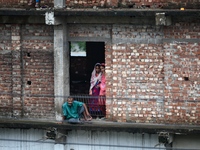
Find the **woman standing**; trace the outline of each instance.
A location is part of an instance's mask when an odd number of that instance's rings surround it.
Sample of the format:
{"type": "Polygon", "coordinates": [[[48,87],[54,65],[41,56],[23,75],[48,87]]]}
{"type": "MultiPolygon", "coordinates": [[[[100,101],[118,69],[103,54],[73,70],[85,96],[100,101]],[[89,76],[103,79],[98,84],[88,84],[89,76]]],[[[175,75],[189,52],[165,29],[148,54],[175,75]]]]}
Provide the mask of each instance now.
{"type": "Polygon", "coordinates": [[[100,90],[100,94],[98,95],[105,96],[106,94],[106,85],[105,72],[105,65],[103,62],[100,67],[101,73],[101,77],[100,90]]]}
{"type": "Polygon", "coordinates": [[[103,62],[100,67],[101,73],[101,81],[100,86],[99,101],[98,101],[101,112],[103,117],[105,117],[106,113],[105,101],[106,99],[106,85],[105,70],[105,65],[103,62]]]}
{"type": "Polygon", "coordinates": [[[94,67],[93,71],[91,75],[90,84],[89,95],[98,96],[100,91],[100,85],[99,87],[101,80],[101,76],[100,67],[100,63],[96,63],[94,67]]]}
{"type": "Polygon", "coordinates": [[[92,114],[90,115],[98,115],[96,114],[100,111],[98,102],[98,98],[100,91],[101,74],[100,69],[100,65],[101,65],[100,63],[96,63],[93,70],[91,75],[90,84],[89,95],[91,95],[91,97],[89,99],[89,105],[88,103],[90,113],[92,114]]]}

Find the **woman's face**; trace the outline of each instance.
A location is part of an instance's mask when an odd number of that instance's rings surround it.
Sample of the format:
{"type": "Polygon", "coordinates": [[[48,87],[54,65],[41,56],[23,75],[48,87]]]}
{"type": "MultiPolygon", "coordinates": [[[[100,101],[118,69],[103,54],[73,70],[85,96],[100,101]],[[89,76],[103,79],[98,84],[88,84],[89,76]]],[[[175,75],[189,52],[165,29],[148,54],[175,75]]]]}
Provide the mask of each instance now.
{"type": "Polygon", "coordinates": [[[100,66],[95,66],[95,70],[97,74],[98,73],[100,72],[100,66]]]}
{"type": "Polygon", "coordinates": [[[105,72],[105,67],[104,66],[100,66],[100,68],[101,72],[105,72]]]}

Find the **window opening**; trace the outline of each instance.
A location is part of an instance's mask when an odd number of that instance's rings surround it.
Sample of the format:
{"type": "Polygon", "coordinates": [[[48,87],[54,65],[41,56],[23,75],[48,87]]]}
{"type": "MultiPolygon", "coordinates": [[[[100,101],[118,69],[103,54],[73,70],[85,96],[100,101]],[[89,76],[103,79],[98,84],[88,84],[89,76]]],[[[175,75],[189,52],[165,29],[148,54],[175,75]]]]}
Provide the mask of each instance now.
{"type": "Polygon", "coordinates": [[[105,65],[105,43],[103,42],[69,42],[70,50],[70,95],[72,95],[75,99],[79,101],[83,101],[87,105],[90,112],[93,117],[104,117],[105,115],[105,96],[97,97],[89,95],[90,83],[91,75],[93,70],[96,63],[104,63],[105,65]],[[98,103],[98,106],[91,106],[91,101],[93,100],[97,100],[101,103],[101,107],[98,103]]]}
{"type": "Polygon", "coordinates": [[[72,56],[86,56],[86,42],[71,42],[71,46],[69,47],[71,47],[70,54],[72,56]]]}
{"type": "Polygon", "coordinates": [[[105,46],[104,42],[84,42],[80,41],[82,42],[69,42],[70,56],[70,95],[78,95],[76,94],[82,95],[89,94],[90,79],[92,71],[93,71],[94,67],[94,66],[97,62],[101,63],[105,63],[105,46]]]}

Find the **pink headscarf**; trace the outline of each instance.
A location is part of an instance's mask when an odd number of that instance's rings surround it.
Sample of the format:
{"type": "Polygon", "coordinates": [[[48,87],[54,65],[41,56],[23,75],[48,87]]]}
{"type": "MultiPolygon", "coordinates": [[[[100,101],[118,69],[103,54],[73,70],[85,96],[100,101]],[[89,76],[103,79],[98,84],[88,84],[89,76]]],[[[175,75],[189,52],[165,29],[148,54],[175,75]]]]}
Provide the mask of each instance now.
{"type": "MultiPolygon", "coordinates": [[[[101,77],[100,90],[100,91],[99,95],[103,95],[101,96],[106,95],[106,81],[105,74],[102,74],[101,77]]],[[[101,63],[101,67],[102,65],[105,69],[105,63],[101,63]]]]}
{"type": "Polygon", "coordinates": [[[101,63],[101,66],[104,66],[105,69],[105,63],[101,63]]]}
{"type": "Polygon", "coordinates": [[[96,76],[96,72],[95,68],[98,64],[100,67],[101,64],[100,63],[96,63],[93,70],[91,75],[90,86],[90,90],[94,87],[96,83],[101,81],[101,73],[98,74],[98,76],[96,76]]]}

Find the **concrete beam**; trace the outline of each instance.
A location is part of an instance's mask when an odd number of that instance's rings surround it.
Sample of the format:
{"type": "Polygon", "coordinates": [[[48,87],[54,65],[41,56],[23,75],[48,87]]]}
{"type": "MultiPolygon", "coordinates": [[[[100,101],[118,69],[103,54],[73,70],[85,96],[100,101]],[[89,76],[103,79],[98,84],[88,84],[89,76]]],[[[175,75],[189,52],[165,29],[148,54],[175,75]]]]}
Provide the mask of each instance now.
{"type": "Polygon", "coordinates": [[[45,22],[44,16],[0,16],[0,23],[10,24],[9,23],[19,24],[34,23],[32,24],[38,23],[36,24],[40,23],[38,24],[44,24],[45,22]]]}
{"type": "Polygon", "coordinates": [[[55,104],[56,120],[60,121],[61,119],[62,121],[62,105],[66,97],[67,96],[68,96],[70,91],[69,90],[69,67],[69,46],[67,46],[67,37],[66,39],[67,28],[66,24],[61,24],[63,25],[54,26],[54,88],[55,100],[55,104]]]}
{"type": "Polygon", "coordinates": [[[66,5],[66,1],[64,0],[55,0],[54,3],[54,8],[60,9],[58,8],[64,8],[66,5]]]}
{"type": "MultiPolygon", "coordinates": [[[[199,135],[200,133],[200,126],[198,125],[184,124],[180,125],[174,124],[161,124],[151,123],[153,124],[145,123],[140,123],[120,122],[114,122],[106,120],[102,120],[100,121],[95,119],[90,122],[86,122],[82,124],[76,124],[76,125],[68,123],[61,123],[63,124],[53,121],[49,120],[45,121],[37,120],[18,119],[15,119],[4,118],[0,119],[0,128],[28,129],[32,128],[37,129],[49,129],[50,127],[55,128],[57,128],[58,132],[65,135],[67,134],[67,131],[76,130],[81,130],[102,131],[111,131],[120,132],[141,133],[155,133],[157,134],[163,132],[168,132],[171,134],[182,135],[180,134],[191,135],[199,135]],[[65,132],[61,130],[66,130],[66,132],[65,132]]],[[[59,138],[60,134],[56,137],[59,138]]]]}
{"type": "Polygon", "coordinates": [[[149,17],[143,16],[133,16],[135,17],[129,16],[122,16],[124,17],[116,16],[98,16],[98,20],[96,16],[69,16],[62,19],[69,23],[73,23],[71,24],[78,23],[92,23],[111,24],[115,23],[116,24],[122,24],[127,23],[125,24],[139,25],[144,24],[151,25],[155,25],[155,21],[154,16],[147,16],[149,17]]]}
{"type": "MultiPolygon", "coordinates": [[[[54,10],[55,16],[65,16],[63,17],[70,16],[122,16],[120,17],[129,16],[133,17],[142,16],[155,16],[155,13],[164,13],[169,16],[179,16],[184,17],[188,16],[193,17],[199,17],[200,15],[200,10],[198,9],[192,9],[181,11],[178,9],[121,9],[123,8],[117,9],[106,9],[108,8],[101,9],[95,10],[97,9],[90,8],[84,9],[86,8],[79,8],[75,9],[56,9],[54,10]]],[[[34,9],[26,10],[28,9],[12,9],[0,8],[0,16],[44,16],[47,10],[47,9],[38,10],[34,9]]],[[[63,4],[63,0],[56,0],[54,3],[54,7],[57,8],[62,8],[66,7],[65,5],[65,1],[63,4]]]]}
{"type": "Polygon", "coordinates": [[[97,10],[90,8],[86,9],[71,9],[55,10],[55,16],[123,16],[121,17],[128,16],[134,17],[141,16],[155,16],[156,13],[165,13],[167,17],[168,16],[177,16],[186,17],[184,16],[199,17],[200,15],[200,10],[195,9],[191,10],[187,10],[183,11],[171,9],[166,10],[160,9],[159,10],[155,9],[149,10],[148,8],[147,10],[143,9],[99,9],[97,10]]]}

